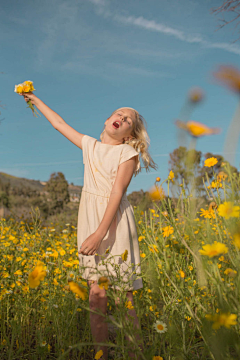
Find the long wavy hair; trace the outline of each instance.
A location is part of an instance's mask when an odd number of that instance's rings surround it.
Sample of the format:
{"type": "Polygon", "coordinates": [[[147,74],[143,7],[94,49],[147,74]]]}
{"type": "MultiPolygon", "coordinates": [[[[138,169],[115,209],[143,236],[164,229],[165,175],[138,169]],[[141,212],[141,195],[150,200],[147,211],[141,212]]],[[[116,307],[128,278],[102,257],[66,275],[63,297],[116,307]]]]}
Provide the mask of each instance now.
{"type": "MultiPolygon", "coordinates": [[[[139,158],[138,163],[134,172],[135,176],[144,168],[149,172],[151,167],[157,170],[158,166],[153,160],[149,153],[148,148],[150,144],[150,140],[149,136],[147,132],[147,125],[146,121],[135,109],[128,107],[123,107],[116,110],[112,113],[110,117],[119,110],[124,109],[129,109],[133,111],[135,115],[134,126],[132,133],[132,138],[126,141],[124,139],[123,143],[128,144],[134,148],[139,154],[139,158]],[[140,155],[144,166],[141,166],[140,159],[140,155]]],[[[100,135],[100,140],[102,141],[105,128],[100,135]]]]}

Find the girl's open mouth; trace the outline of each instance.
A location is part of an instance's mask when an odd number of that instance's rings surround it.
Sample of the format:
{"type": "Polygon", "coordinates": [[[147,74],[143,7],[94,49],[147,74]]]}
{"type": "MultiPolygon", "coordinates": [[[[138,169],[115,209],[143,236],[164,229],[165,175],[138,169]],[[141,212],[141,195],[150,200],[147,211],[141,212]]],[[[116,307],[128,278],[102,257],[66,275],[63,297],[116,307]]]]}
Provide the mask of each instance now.
{"type": "Polygon", "coordinates": [[[120,126],[118,122],[114,122],[113,125],[113,127],[116,129],[120,127],[118,126],[120,126]]]}

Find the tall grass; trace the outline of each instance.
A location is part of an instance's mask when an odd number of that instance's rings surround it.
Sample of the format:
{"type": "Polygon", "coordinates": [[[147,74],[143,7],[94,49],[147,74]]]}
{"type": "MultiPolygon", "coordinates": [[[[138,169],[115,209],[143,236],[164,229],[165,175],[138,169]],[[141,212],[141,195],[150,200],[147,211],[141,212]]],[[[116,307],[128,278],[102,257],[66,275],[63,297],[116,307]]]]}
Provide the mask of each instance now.
{"type": "MultiPolygon", "coordinates": [[[[233,359],[240,358],[240,341],[239,324],[240,298],[239,293],[240,253],[239,206],[225,213],[219,211],[221,205],[227,200],[236,206],[233,196],[239,191],[239,179],[228,173],[228,180],[222,181],[224,191],[214,196],[218,208],[201,210],[192,217],[191,196],[185,197],[182,187],[177,206],[172,206],[170,198],[155,203],[155,207],[144,213],[135,208],[135,216],[138,230],[141,259],[141,268],[144,287],[134,293],[134,306],[139,318],[144,344],[144,351],[140,354],[143,359],[152,359],[156,356],[160,356],[164,359],[233,359]],[[215,252],[204,255],[199,252],[206,244],[224,244],[225,248],[217,247],[215,252]],[[156,327],[157,321],[161,321],[166,332],[157,332],[156,327]]],[[[17,222],[13,219],[1,220],[0,231],[1,261],[0,265],[1,277],[1,342],[1,359],[91,359],[95,357],[90,329],[88,297],[75,295],[69,288],[68,280],[78,283],[87,294],[87,284],[79,275],[79,269],[76,245],[76,228],[70,224],[62,224],[62,230],[56,231],[54,227],[42,227],[36,212],[33,223],[17,222]],[[37,288],[29,288],[28,275],[40,259],[46,267],[47,275],[37,288]]],[[[140,352],[134,340],[136,331],[126,317],[129,305],[124,291],[120,292],[120,305],[116,308],[115,301],[117,295],[113,288],[107,286],[108,304],[108,313],[106,319],[116,330],[111,334],[108,346],[113,359],[127,358],[129,344],[124,339],[127,334],[132,340],[131,346],[140,352]]],[[[109,280],[121,287],[121,278],[113,279],[109,276],[109,280]]],[[[105,261],[111,261],[111,257],[105,261]]]]}

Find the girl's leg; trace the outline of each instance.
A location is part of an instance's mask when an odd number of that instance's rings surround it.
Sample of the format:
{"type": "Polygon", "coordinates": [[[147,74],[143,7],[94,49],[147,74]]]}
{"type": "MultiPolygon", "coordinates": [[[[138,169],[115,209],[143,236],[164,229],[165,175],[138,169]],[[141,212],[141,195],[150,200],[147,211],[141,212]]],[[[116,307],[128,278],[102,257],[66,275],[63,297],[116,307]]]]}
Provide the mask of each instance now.
{"type": "MultiPolygon", "coordinates": [[[[128,309],[128,313],[126,317],[127,321],[134,321],[133,322],[133,324],[136,329],[140,329],[140,325],[139,322],[135,309],[128,309]],[[133,320],[132,319],[132,318],[129,318],[129,316],[133,317],[133,320]]],[[[136,342],[140,343],[139,347],[143,352],[143,341],[141,337],[137,334],[136,333],[135,338],[136,342]]],[[[132,290],[127,292],[127,297],[128,301],[131,301],[133,307],[134,305],[132,290]]],[[[130,352],[128,353],[129,359],[136,359],[136,354],[132,352],[130,352]]],[[[128,341],[130,346],[132,346],[132,343],[128,336],[127,338],[126,336],[127,341],[128,341]]],[[[116,306],[119,304],[119,296],[115,302],[116,306]]],[[[140,359],[140,357],[137,358],[140,359]]]]}
{"type": "MultiPolygon", "coordinates": [[[[140,326],[138,318],[136,313],[135,308],[131,309],[128,309],[128,312],[127,318],[129,321],[133,321],[133,324],[136,329],[140,329],[140,326]],[[133,317],[133,320],[130,318],[128,316],[133,317]]],[[[137,343],[140,343],[139,347],[143,352],[143,343],[142,339],[139,334],[136,334],[135,337],[137,343]]],[[[128,301],[131,301],[132,305],[133,306],[134,306],[133,295],[132,291],[128,291],[127,294],[128,301]]],[[[137,355],[132,352],[129,352],[129,358],[132,359],[136,359],[136,358],[135,356],[137,355]]],[[[129,344],[132,344],[129,338],[127,337],[129,344]]],[[[140,357],[137,358],[137,359],[140,359],[140,357]]]]}
{"type": "MultiPolygon", "coordinates": [[[[89,303],[90,309],[95,311],[100,310],[103,314],[107,314],[107,298],[105,289],[100,289],[96,281],[88,281],[88,286],[90,286],[89,303]]],[[[90,320],[91,330],[94,342],[101,342],[103,343],[108,341],[108,325],[105,321],[105,319],[103,316],[90,312],[90,320]]],[[[95,352],[102,350],[104,355],[100,359],[108,360],[108,350],[107,346],[101,346],[95,345],[95,352]]]]}

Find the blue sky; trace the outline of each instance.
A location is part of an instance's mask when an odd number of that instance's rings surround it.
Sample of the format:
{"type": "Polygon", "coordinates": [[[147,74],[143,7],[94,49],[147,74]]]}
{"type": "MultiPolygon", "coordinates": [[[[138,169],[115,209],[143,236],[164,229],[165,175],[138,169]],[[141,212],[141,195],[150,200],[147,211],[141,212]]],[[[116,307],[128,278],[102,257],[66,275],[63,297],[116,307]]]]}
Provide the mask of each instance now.
{"type": "MultiPolygon", "coordinates": [[[[6,106],[1,110],[0,143],[0,171],[17,176],[44,181],[49,179],[51,173],[61,171],[69,182],[83,186],[83,174],[82,151],[57,132],[44,117],[34,118],[21,97],[14,93],[14,85],[27,80],[32,80],[36,89],[35,94],[62,117],[70,125],[80,132],[99,139],[105,120],[117,108],[124,106],[136,108],[146,119],[151,143],[149,151],[153,159],[159,166],[156,172],[153,168],[149,174],[144,170],[137,177],[133,177],[128,189],[128,193],[142,189],[146,191],[152,186],[157,175],[163,179],[168,176],[168,167],[169,153],[179,146],[177,139],[177,130],[174,123],[187,96],[189,89],[195,86],[202,87],[205,93],[205,99],[195,110],[191,116],[191,120],[199,121],[211,127],[221,127],[221,134],[198,139],[197,150],[218,154],[222,153],[227,129],[237,106],[238,98],[227,89],[213,81],[212,73],[222,64],[238,66],[240,58],[240,42],[232,43],[239,36],[233,25],[217,31],[220,16],[211,15],[211,8],[221,5],[218,0],[161,0],[136,1],[130,0],[71,0],[66,1],[58,0],[24,1],[10,0],[6,2],[1,1],[0,18],[0,29],[1,33],[0,100],[6,106]]],[[[234,165],[239,167],[240,151],[238,147],[234,165]]]]}

